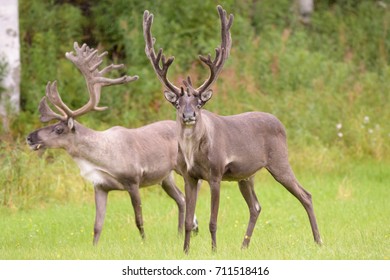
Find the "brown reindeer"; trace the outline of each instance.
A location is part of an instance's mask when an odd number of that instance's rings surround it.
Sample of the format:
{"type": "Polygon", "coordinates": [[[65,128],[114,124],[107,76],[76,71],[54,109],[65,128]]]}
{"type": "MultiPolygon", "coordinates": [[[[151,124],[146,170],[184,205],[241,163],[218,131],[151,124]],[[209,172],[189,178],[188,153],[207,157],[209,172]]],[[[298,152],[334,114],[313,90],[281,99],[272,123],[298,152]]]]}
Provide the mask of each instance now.
{"type": "Polygon", "coordinates": [[[166,88],[164,94],[166,98],[176,109],[177,115],[176,119],[179,139],[179,160],[186,168],[182,171],[185,182],[186,208],[184,252],[188,252],[190,244],[190,236],[197,198],[197,182],[201,179],[208,181],[211,189],[211,211],[209,227],[212,239],[212,248],[216,250],[216,242],[217,220],[220,197],[220,187],[221,181],[237,181],[241,192],[248,206],[250,215],[248,227],[242,245],[243,249],[248,246],[261,208],[254,190],[254,176],[257,171],[264,167],[271,173],[273,177],[301,202],[308,215],[314,239],[319,244],[321,240],[313,208],[311,196],[298,182],[289,164],[286,140],[286,132],[280,121],[273,115],[261,112],[251,112],[230,116],[221,116],[202,109],[205,104],[212,96],[211,86],[217,78],[229,54],[231,43],[230,29],[233,22],[233,15],[228,16],[221,6],[217,7],[221,22],[221,45],[216,48],[216,54],[213,61],[210,56],[199,56],[200,60],[210,68],[210,76],[200,87],[194,88],[189,77],[183,82],[185,89],[177,87],[170,82],[167,77],[168,68],[172,64],[174,57],[166,59],[161,50],[156,54],[154,50],[155,39],[151,36],[151,27],[154,15],[145,10],[143,24],[146,47],[145,51],[159,79],[166,88]]]}
{"type": "Polygon", "coordinates": [[[75,64],[84,76],[86,81],[90,99],[82,108],[73,111],[62,101],[57,89],[56,82],[48,83],[46,90],[46,95],[39,104],[40,120],[46,122],[57,119],[58,123],[36,130],[28,135],[27,142],[33,150],[43,150],[47,148],[60,148],[65,149],[78,165],[82,176],[94,184],[95,194],[96,213],[93,243],[97,245],[102,229],[105,215],[108,192],[112,190],[123,190],[129,192],[134,211],[136,224],[143,239],[144,232],[141,201],[139,188],[161,183],[163,189],[176,203],[179,209],[178,222],[178,231],[183,232],[185,201],[184,196],[175,184],[172,171],[176,169],[177,159],[177,141],[175,121],[161,121],[143,127],[132,129],[116,126],[104,131],[95,131],[84,126],[74,119],[93,110],[98,111],[106,109],[98,106],[102,86],[122,84],[137,80],[137,76],[132,77],[126,76],[114,79],[104,77],[105,74],[114,69],[121,69],[124,65],[110,65],[99,71],[98,67],[103,62],[102,57],[108,53],[98,55],[97,51],[84,44],[80,48],[76,42],[74,46],[76,54],[66,52],[66,57],[75,64]],[[54,112],[48,105],[47,100],[58,110],[61,114],[54,112]]]}

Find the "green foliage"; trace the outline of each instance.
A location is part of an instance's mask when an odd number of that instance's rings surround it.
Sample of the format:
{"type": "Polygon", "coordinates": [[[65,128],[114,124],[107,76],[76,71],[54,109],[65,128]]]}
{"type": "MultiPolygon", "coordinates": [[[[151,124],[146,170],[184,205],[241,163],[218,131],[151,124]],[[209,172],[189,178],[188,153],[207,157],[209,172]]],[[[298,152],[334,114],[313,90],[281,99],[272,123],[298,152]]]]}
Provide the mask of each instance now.
{"type": "Polygon", "coordinates": [[[357,65],[363,70],[367,69],[377,71],[381,71],[386,68],[390,60],[389,54],[390,44],[389,30],[390,26],[389,7],[385,8],[370,1],[360,1],[360,4],[348,5],[335,5],[331,8],[321,13],[313,13],[313,28],[311,32],[314,38],[311,43],[311,48],[320,51],[329,55],[340,61],[351,62],[357,65]]]}
{"type": "Polygon", "coordinates": [[[7,63],[3,57],[1,55],[0,58],[0,97],[1,99],[1,94],[4,90],[3,83],[4,78],[7,72],[7,63]]]}
{"type": "Polygon", "coordinates": [[[235,78],[232,73],[222,74],[222,78],[219,83],[222,87],[224,94],[223,100],[232,100],[236,108],[221,106],[215,103],[208,105],[213,109],[217,109],[222,114],[233,114],[236,109],[240,111],[259,110],[271,112],[280,118],[287,128],[290,143],[297,146],[318,144],[322,146],[337,145],[343,145],[343,152],[348,150],[353,154],[369,154],[377,158],[382,158],[389,149],[389,136],[390,126],[386,120],[389,116],[386,107],[389,101],[389,84],[383,81],[389,78],[389,66],[378,67],[376,72],[361,68],[361,64],[356,64],[351,61],[340,61],[326,53],[318,51],[310,51],[310,39],[314,35],[306,30],[297,30],[285,29],[278,34],[272,33],[258,38],[255,42],[257,48],[250,49],[242,56],[236,53],[232,55],[233,68],[239,68],[241,64],[247,66],[235,78]],[[364,116],[371,118],[370,128],[361,129],[364,116]],[[342,136],[336,128],[336,124],[343,124],[342,136]],[[237,95],[238,91],[246,94],[244,99],[242,95],[237,95]],[[235,87],[228,85],[234,79],[235,87]],[[259,52],[258,49],[264,49],[269,51],[259,52]]]}
{"type": "MultiPolygon", "coordinates": [[[[58,72],[59,62],[63,59],[65,51],[70,51],[74,41],[82,41],[83,18],[79,9],[69,4],[59,5],[54,5],[53,2],[41,1],[20,1],[20,8],[21,43],[22,77],[21,89],[22,95],[22,108],[30,112],[35,112],[39,101],[44,94],[45,84],[50,80],[60,80],[60,84],[64,78],[58,72]]],[[[64,93],[64,100],[67,101],[70,99],[68,95],[64,93]]],[[[68,79],[73,79],[69,75],[68,79]]]]}
{"type": "Polygon", "coordinates": [[[274,1],[255,1],[251,4],[251,10],[247,11],[250,16],[251,22],[255,29],[257,33],[269,32],[269,30],[282,29],[290,26],[294,21],[294,14],[292,11],[293,8],[292,1],[288,0],[278,0],[274,1]]]}

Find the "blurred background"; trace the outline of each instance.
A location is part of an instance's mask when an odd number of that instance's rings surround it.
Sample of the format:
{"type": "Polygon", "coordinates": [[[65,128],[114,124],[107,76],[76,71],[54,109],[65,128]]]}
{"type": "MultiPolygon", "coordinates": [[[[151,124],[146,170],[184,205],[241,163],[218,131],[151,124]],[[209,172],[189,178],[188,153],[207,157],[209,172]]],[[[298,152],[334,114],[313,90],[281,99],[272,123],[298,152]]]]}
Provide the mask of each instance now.
{"type": "MultiPolygon", "coordinates": [[[[102,51],[108,51],[105,64],[124,63],[126,67],[113,75],[139,75],[141,79],[132,83],[103,89],[100,106],[109,106],[109,110],[102,112],[92,112],[78,119],[82,124],[96,130],[103,130],[115,125],[135,127],[163,119],[175,119],[175,109],[163,98],[162,87],[145,55],[142,28],[143,11],[147,9],[155,15],[152,33],[156,38],[156,49],[162,47],[166,56],[175,56],[175,60],[169,71],[169,79],[179,85],[189,73],[195,86],[200,84],[208,77],[209,71],[199,62],[198,55],[210,53],[214,56],[214,50],[220,40],[220,26],[216,5],[220,4],[235,17],[231,32],[233,41],[230,56],[217,82],[213,87],[214,96],[205,108],[222,115],[236,114],[247,111],[265,111],[276,115],[286,126],[292,159],[299,168],[305,164],[313,166],[314,172],[339,168],[337,162],[371,160],[375,162],[388,161],[390,148],[390,66],[390,5],[389,1],[363,0],[317,0],[305,7],[295,0],[236,0],[212,1],[194,0],[190,1],[80,0],[18,0],[20,56],[20,90],[17,105],[9,104],[6,85],[1,87],[2,117],[0,132],[0,204],[6,208],[21,209],[69,199],[87,199],[81,194],[85,191],[91,199],[91,189],[83,183],[76,166],[63,151],[47,151],[41,159],[26,146],[25,138],[28,133],[45,125],[39,122],[38,105],[44,93],[47,82],[57,80],[59,91],[64,101],[72,108],[80,108],[88,99],[84,78],[63,54],[73,50],[73,42],[85,43],[102,51]]],[[[0,49],[0,81],[4,80],[12,66],[7,60],[7,54],[0,49]]]]}

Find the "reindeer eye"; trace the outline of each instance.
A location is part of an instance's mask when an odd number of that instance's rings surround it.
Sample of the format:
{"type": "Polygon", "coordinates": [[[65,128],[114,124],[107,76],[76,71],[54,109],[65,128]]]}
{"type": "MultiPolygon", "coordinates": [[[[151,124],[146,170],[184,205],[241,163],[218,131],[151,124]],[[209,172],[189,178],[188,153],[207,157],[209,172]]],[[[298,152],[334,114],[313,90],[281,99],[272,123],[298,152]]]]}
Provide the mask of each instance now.
{"type": "Polygon", "coordinates": [[[180,106],[178,100],[175,104],[176,109],[180,109],[180,106]]]}
{"type": "Polygon", "coordinates": [[[56,126],[58,127],[54,127],[56,128],[54,129],[56,134],[60,135],[61,134],[63,133],[64,129],[64,128],[60,126],[56,126]]]}

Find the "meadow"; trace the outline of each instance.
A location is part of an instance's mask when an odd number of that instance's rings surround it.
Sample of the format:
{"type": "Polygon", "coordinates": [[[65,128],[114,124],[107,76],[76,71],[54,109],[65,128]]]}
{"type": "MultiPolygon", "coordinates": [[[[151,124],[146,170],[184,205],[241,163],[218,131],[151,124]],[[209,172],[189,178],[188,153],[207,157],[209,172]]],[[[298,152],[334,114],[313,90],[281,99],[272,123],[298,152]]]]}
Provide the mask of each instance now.
{"type": "MultiPolygon", "coordinates": [[[[84,182],[70,162],[68,173],[59,172],[53,187],[53,192],[64,192],[74,183],[87,189],[83,192],[71,194],[61,193],[68,198],[59,203],[48,202],[43,205],[34,205],[23,211],[3,207],[0,212],[1,216],[0,253],[2,259],[179,259],[299,259],[303,260],[310,259],[388,260],[390,256],[390,209],[387,201],[389,196],[390,162],[378,162],[370,159],[360,160],[345,160],[333,151],[305,151],[306,154],[317,155],[308,157],[296,153],[290,157],[300,182],[312,193],[317,217],[324,244],[318,247],[313,241],[307,216],[299,202],[292,196],[265,171],[261,171],[256,178],[256,189],[262,209],[250,246],[247,250],[240,250],[241,241],[245,232],[249,215],[246,205],[235,183],[222,183],[218,236],[218,251],[212,254],[208,226],[210,200],[207,182],[202,185],[196,212],[198,217],[200,230],[198,235],[193,237],[190,254],[186,256],[182,251],[183,239],[177,232],[177,208],[174,202],[157,186],[141,190],[146,238],[142,240],[136,228],[129,196],[124,192],[111,192],[109,196],[108,209],[101,239],[97,247],[92,247],[94,213],[93,192],[92,186],[84,182]]],[[[53,169],[63,169],[62,163],[51,163],[53,169]]],[[[31,164],[38,164],[41,159],[32,159],[31,164]]],[[[176,182],[183,183],[179,176],[176,182]]]]}
{"type": "MultiPolygon", "coordinates": [[[[197,55],[211,53],[218,42],[218,17],[214,1],[192,1],[173,10],[176,1],[116,1],[115,6],[109,1],[32,1],[20,0],[20,30],[22,51],[21,113],[9,115],[10,128],[0,128],[0,259],[211,259],[386,260],[390,258],[390,112],[390,55],[390,8],[368,0],[318,1],[310,26],[303,26],[291,10],[291,0],[259,1],[219,1],[224,8],[235,15],[232,31],[233,44],[230,56],[217,82],[213,87],[214,96],[205,109],[224,115],[256,110],[273,113],[282,121],[287,130],[290,161],[300,183],[312,194],[315,212],[324,244],[320,247],[314,243],[306,214],[301,204],[264,170],[256,175],[255,189],[262,208],[249,248],[240,250],[249,216],[246,204],[235,183],[223,182],[217,236],[218,252],[212,253],[208,229],[210,198],[208,183],[203,182],[196,210],[201,232],[191,240],[191,250],[188,256],[182,252],[183,238],[177,234],[177,207],[157,185],[141,190],[146,240],[142,240],[136,228],[129,196],[124,192],[110,192],[105,223],[99,245],[92,247],[94,215],[95,210],[92,185],[81,178],[78,167],[63,150],[49,150],[40,155],[30,150],[24,141],[27,133],[45,125],[40,123],[37,108],[47,81],[58,80],[58,88],[64,101],[72,108],[80,108],[87,98],[84,79],[64,56],[65,51],[71,51],[74,41],[85,42],[109,53],[105,63],[124,63],[127,67],[119,74],[140,75],[140,80],[128,85],[111,87],[102,91],[101,106],[110,106],[108,111],[89,113],[78,120],[85,125],[98,131],[117,125],[134,128],[160,119],[175,119],[174,108],[164,100],[161,87],[145,55],[141,23],[143,11],[147,8],[156,15],[152,33],[157,39],[156,48],[163,47],[165,53],[176,58],[169,72],[170,80],[179,83],[188,72],[197,85],[209,74],[197,59],[197,55]]],[[[183,179],[178,175],[175,180],[183,191],[183,179]]]]}

